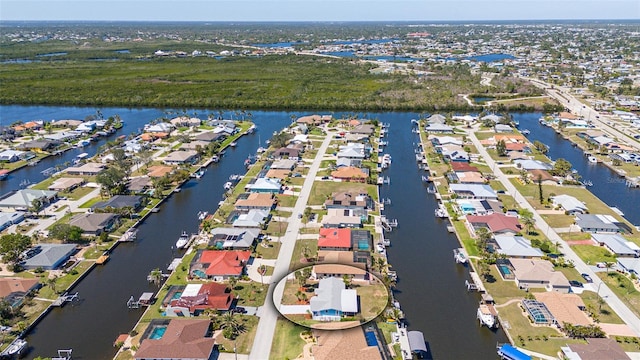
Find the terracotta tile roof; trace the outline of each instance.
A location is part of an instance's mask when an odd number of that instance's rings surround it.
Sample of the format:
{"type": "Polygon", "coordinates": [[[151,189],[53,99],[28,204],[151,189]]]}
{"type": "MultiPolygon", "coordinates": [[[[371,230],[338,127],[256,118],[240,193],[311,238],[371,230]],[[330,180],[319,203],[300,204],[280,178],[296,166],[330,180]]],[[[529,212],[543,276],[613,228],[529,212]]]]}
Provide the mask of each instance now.
{"type": "Polygon", "coordinates": [[[464,162],[455,162],[455,161],[450,163],[453,171],[456,172],[479,172],[479,170],[477,167],[473,166],[468,163],[464,162]]]}
{"type": "Polygon", "coordinates": [[[467,221],[472,224],[484,224],[488,227],[491,232],[498,232],[508,230],[515,232],[519,232],[522,228],[522,226],[519,222],[517,218],[512,216],[507,216],[503,214],[493,213],[494,214],[477,216],[473,215],[467,215],[467,221]]]}
{"type": "Polygon", "coordinates": [[[208,264],[205,273],[210,276],[221,276],[234,275],[238,276],[242,274],[244,267],[251,255],[251,251],[227,250],[203,250],[198,261],[200,264],[208,264]]]}
{"type": "Polygon", "coordinates": [[[266,173],[266,177],[271,178],[277,178],[282,180],[288,177],[291,173],[291,171],[283,169],[271,169],[266,173]]]}
{"type": "Polygon", "coordinates": [[[361,327],[356,327],[349,329],[332,331],[313,330],[319,342],[311,348],[313,355],[316,360],[333,360],[338,359],[361,360],[373,360],[382,359],[377,346],[368,346],[361,327]]]}
{"type": "Polygon", "coordinates": [[[357,178],[362,179],[367,178],[367,174],[363,172],[360,168],[348,166],[346,167],[342,167],[334,171],[330,174],[335,178],[344,179],[348,179],[357,178]]]}
{"type": "Polygon", "coordinates": [[[171,306],[189,307],[190,313],[192,313],[197,310],[211,309],[222,310],[229,310],[233,300],[233,293],[229,291],[225,284],[210,282],[201,285],[198,295],[194,297],[183,297],[171,301],[171,306]]]}
{"type": "Polygon", "coordinates": [[[21,292],[22,293],[26,293],[38,283],[38,279],[31,279],[15,278],[12,277],[8,278],[0,278],[0,298],[3,298],[13,293],[21,292]]]}
{"type": "Polygon", "coordinates": [[[528,144],[516,142],[508,142],[506,143],[505,143],[507,152],[508,151],[519,151],[521,152],[528,148],[528,144]]]}
{"type": "Polygon", "coordinates": [[[348,265],[340,264],[316,264],[313,268],[313,273],[318,274],[333,274],[342,275],[346,274],[357,275],[363,275],[367,273],[364,269],[348,265]]]}
{"type": "Polygon", "coordinates": [[[319,234],[318,247],[328,247],[351,248],[351,230],[346,228],[321,228],[319,234]]]}
{"type": "Polygon", "coordinates": [[[235,207],[251,207],[255,208],[258,207],[262,207],[271,208],[275,204],[275,200],[272,194],[268,193],[252,193],[245,199],[236,200],[235,207]]]}
{"type": "Polygon", "coordinates": [[[537,300],[544,303],[560,325],[565,322],[575,325],[581,325],[586,326],[592,323],[586,313],[579,308],[585,308],[585,304],[579,296],[575,294],[565,294],[553,291],[549,292],[533,293],[536,299],[537,300]]]}
{"type": "Polygon", "coordinates": [[[541,176],[541,180],[544,181],[548,180],[552,181],[557,182],[557,180],[545,170],[537,169],[533,169],[528,171],[531,175],[531,177],[535,183],[536,180],[537,182],[538,176],[541,176]]]}
{"type": "Polygon", "coordinates": [[[173,171],[173,167],[169,166],[163,166],[157,165],[159,166],[153,166],[149,167],[149,171],[148,176],[151,177],[162,177],[172,172],[173,171]]]}
{"type": "Polygon", "coordinates": [[[144,339],[135,354],[135,359],[200,359],[204,360],[209,359],[215,344],[215,339],[205,337],[208,331],[210,324],[210,320],[202,320],[172,319],[169,324],[163,336],[159,339],[144,339]]]}

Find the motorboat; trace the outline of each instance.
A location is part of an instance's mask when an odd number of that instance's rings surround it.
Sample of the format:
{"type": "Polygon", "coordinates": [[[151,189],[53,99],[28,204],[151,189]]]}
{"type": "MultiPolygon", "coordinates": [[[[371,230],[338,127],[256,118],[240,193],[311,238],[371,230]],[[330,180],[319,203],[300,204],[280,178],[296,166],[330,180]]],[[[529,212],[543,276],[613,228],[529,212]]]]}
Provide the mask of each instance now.
{"type": "Polygon", "coordinates": [[[594,156],[589,156],[588,159],[589,163],[590,163],[594,164],[598,162],[598,159],[594,156]]]}
{"type": "Polygon", "coordinates": [[[468,259],[465,254],[463,248],[458,248],[453,250],[454,254],[454,258],[456,262],[456,263],[465,264],[468,262],[468,259]]]}
{"type": "Polygon", "coordinates": [[[232,188],[233,184],[233,183],[229,181],[228,183],[227,181],[224,185],[224,189],[226,190],[230,190],[232,188]]]}
{"type": "Polygon", "coordinates": [[[198,220],[202,221],[203,220],[205,219],[208,214],[208,212],[206,211],[201,211],[199,212],[198,213],[198,220]]]}
{"type": "Polygon", "coordinates": [[[188,243],[189,239],[189,236],[187,232],[185,231],[183,231],[176,243],[176,247],[177,249],[181,249],[185,248],[188,243]]]}
{"type": "Polygon", "coordinates": [[[233,147],[237,146],[237,142],[232,142],[228,145],[232,147],[233,147]]]}
{"type": "Polygon", "coordinates": [[[524,129],[520,132],[524,135],[528,135],[530,134],[530,130],[526,129],[524,129]]]}
{"type": "Polygon", "coordinates": [[[27,341],[23,339],[17,338],[3,351],[0,355],[13,357],[14,356],[19,356],[23,354],[27,347],[27,341]]]}

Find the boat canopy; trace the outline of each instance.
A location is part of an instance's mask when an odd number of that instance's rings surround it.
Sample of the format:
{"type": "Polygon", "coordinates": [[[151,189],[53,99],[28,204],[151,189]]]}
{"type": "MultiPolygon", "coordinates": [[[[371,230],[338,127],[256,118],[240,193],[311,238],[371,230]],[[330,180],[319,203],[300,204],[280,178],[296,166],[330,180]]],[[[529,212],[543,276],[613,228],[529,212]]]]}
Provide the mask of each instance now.
{"type": "Polygon", "coordinates": [[[509,344],[505,344],[500,347],[498,351],[498,355],[503,359],[510,360],[531,360],[531,356],[527,355],[516,348],[509,344]]]}
{"type": "Polygon", "coordinates": [[[410,348],[412,353],[421,352],[427,353],[428,352],[425,341],[423,333],[420,331],[408,331],[407,335],[408,337],[410,348]]]}

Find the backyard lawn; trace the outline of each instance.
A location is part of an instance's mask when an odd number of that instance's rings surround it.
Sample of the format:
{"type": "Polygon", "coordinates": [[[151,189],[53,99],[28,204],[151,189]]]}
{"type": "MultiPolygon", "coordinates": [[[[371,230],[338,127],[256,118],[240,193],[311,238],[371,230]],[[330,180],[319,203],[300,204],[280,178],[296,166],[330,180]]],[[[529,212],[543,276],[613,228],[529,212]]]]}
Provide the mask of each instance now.
{"type": "Polygon", "coordinates": [[[272,359],[295,359],[302,353],[305,342],[301,337],[301,333],[308,330],[305,328],[281,317],[279,317],[276,323],[276,327],[273,340],[270,357],[272,359]]]}
{"type": "Polygon", "coordinates": [[[377,200],[377,185],[372,185],[359,183],[326,181],[316,181],[313,185],[308,203],[308,205],[322,205],[326,199],[334,193],[344,191],[360,191],[368,193],[374,200],[377,200]]]}

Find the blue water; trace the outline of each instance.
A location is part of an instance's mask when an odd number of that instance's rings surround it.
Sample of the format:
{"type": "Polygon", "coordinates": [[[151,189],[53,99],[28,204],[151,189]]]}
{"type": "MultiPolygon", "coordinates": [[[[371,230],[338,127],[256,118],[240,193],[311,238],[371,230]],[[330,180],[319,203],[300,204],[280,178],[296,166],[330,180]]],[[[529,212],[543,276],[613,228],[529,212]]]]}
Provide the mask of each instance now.
{"type": "Polygon", "coordinates": [[[181,297],[182,293],[183,292],[177,292],[173,294],[172,299],[173,300],[179,299],[181,297]]]}
{"type": "Polygon", "coordinates": [[[338,51],[334,52],[328,52],[324,54],[330,55],[342,57],[356,57],[355,53],[351,51],[338,51]]]}
{"type": "Polygon", "coordinates": [[[131,53],[130,52],[130,50],[126,49],[122,49],[124,50],[115,50],[116,53],[127,54],[131,53]]]}
{"type": "Polygon", "coordinates": [[[292,47],[298,45],[303,45],[308,43],[306,42],[276,42],[278,43],[251,44],[252,46],[270,48],[279,48],[292,47]]]}
{"type": "Polygon", "coordinates": [[[331,44],[336,45],[342,45],[361,44],[376,44],[387,43],[399,40],[395,38],[390,38],[388,39],[376,39],[354,40],[346,40],[336,41],[331,44]]]}
{"type": "Polygon", "coordinates": [[[466,59],[474,61],[487,62],[499,62],[506,59],[515,59],[515,57],[511,55],[507,54],[484,54],[486,55],[482,55],[467,57],[466,59]]]}
{"type": "Polygon", "coordinates": [[[499,268],[503,275],[511,275],[511,271],[508,266],[504,265],[500,265],[499,268]]]}
{"type": "Polygon", "coordinates": [[[368,346],[377,346],[378,344],[377,338],[376,337],[374,333],[369,331],[366,331],[365,334],[366,342],[368,346]]]}
{"type": "Polygon", "coordinates": [[[40,54],[35,56],[40,57],[48,57],[63,56],[69,54],[66,52],[53,52],[55,53],[40,54]]]}
{"type": "Polygon", "coordinates": [[[151,339],[161,339],[165,333],[167,328],[166,326],[158,326],[153,329],[149,337],[151,339]]]}
{"type": "Polygon", "coordinates": [[[204,279],[206,278],[206,274],[201,270],[195,270],[194,269],[193,274],[199,277],[200,278],[204,279]]]}

